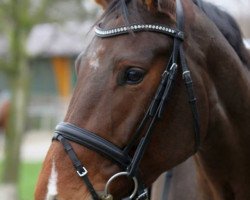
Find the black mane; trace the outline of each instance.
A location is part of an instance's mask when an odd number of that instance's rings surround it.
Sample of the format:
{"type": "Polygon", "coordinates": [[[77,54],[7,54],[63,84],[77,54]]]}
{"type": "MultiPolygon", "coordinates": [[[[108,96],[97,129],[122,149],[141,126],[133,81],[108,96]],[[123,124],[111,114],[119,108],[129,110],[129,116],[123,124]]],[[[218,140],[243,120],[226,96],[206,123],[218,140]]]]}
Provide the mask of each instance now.
{"type": "Polygon", "coordinates": [[[194,2],[205,13],[210,20],[214,22],[217,27],[221,32],[235,51],[241,60],[244,64],[250,67],[249,55],[244,45],[242,33],[239,27],[239,26],[235,20],[231,15],[212,4],[204,1],[202,0],[193,0],[194,2]]]}

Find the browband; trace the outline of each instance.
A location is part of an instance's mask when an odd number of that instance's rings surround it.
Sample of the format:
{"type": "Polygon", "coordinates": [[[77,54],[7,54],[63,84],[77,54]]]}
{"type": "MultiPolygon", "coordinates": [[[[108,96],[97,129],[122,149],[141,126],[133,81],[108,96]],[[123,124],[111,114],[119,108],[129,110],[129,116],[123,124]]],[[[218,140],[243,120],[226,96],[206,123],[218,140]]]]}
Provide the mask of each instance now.
{"type": "Polygon", "coordinates": [[[105,29],[102,28],[101,29],[100,24],[95,27],[95,32],[98,37],[104,38],[111,37],[119,35],[127,34],[131,32],[144,32],[142,31],[155,32],[162,33],[173,37],[182,40],[184,39],[184,32],[180,31],[176,29],[167,27],[168,26],[153,24],[138,24],[126,26],[122,26],[117,28],[105,29]]]}
{"type": "Polygon", "coordinates": [[[97,152],[119,164],[123,169],[127,167],[130,163],[131,162],[131,158],[126,154],[118,147],[110,142],[91,132],[85,129],[80,128],[72,124],[63,122],[57,125],[54,133],[53,140],[57,140],[60,135],[69,140],[77,143],[97,152]]]}

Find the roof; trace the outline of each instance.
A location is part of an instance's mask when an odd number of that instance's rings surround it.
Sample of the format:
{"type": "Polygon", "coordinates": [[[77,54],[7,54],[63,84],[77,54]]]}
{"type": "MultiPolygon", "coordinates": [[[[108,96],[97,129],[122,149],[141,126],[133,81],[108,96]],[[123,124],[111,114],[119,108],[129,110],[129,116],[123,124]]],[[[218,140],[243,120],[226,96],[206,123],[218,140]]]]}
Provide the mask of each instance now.
{"type": "Polygon", "coordinates": [[[92,24],[92,23],[88,21],[84,23],[69,22],[62,26],[58,24],[43,24],[35,26],[31,32],[27,45],[27,50],[28,54],[34,57],[39,56],[45,57],[50,56],[70,56],[79,54],[82,50],[86,48],[87,44],[89,43],[89,39],[91,35],[91,32],[88,34],[92,24]]]}
{"type": "MultiPolygon", "coordinates": [[[[85,49],[89,43],[91,36],[92,36],[91,27],[94,23],[90,21],[86,21],[82,23],[74,22],[68,22],[62,25],[54,23],[55,24],[41,24],[34,26],[32,30],[28,39],[27,46],[26,45],[28,55],[32,57],[43,57],[66,56],[73,56],[78,55],[81,51],[85,49]]],[[[7,54],[9,48],[7,39],[3,36],[0,36],[0,56],[4,58],[7,54]]]]}

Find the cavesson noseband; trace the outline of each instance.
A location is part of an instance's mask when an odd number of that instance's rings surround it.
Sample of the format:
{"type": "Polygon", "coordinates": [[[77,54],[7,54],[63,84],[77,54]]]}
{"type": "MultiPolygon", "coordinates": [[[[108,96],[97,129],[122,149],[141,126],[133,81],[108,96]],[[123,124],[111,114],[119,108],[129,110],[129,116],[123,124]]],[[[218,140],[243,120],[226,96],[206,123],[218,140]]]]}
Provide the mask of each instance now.
{"type": "Polygon", "coordinates": [[[193,84],[188,66],[185,59],[183,47],[184,33],[184,23],[183,8],[180,0],[176,0],[177,10],[177,30],[164,25],[152,24],[137,24],[104,30],[99,24],[95,29],[96,36],[103,38],[115,37],[116,36],[128,34],[131,32],[154,32],[164,34],[174,38],[173,52],[164,72],[162,74],[162,78],[154,97],[145,115],[128,145],[123,149],[121,149],[115,145],[92,132],[69,123],[61,123],[56,127],[53,139],[61,142],[69,156],[78,174],[83,180],[92,196],[93,200],[111,200],[113,198],[109,191],[109,184],[115,179],[121,176],[126,176],[131,178],[134,182],[134,189],[131,195],[127,199],[145,200],[149,198],[145,187],[140,178],[139,167],[140,162],[151,139],[153,133],[152,129],[157,120],[161,118],[164,111],[164,108],[170,96],[177,73],[178,63],[181,66],[183,78],[186,86],[188,97],[194,122],[195,153],[198,149],[200,144],[200,127],[195,95],[193,87],[193,84]],[[75,142],[101,154],[119,165],[122,171],[112,176],[108,181],[105,187],[104,195],[100,196],[97,193],[88,178],[87,170],[78,158],[68,140],[75,142]],[[136,144],[138,144],[135,152],[132,158],[128,155],[136,144]],[[147,130],[144,132],[141,130],[147,130]],[[139,145],[138,140],[140,140],[139,145]]]}

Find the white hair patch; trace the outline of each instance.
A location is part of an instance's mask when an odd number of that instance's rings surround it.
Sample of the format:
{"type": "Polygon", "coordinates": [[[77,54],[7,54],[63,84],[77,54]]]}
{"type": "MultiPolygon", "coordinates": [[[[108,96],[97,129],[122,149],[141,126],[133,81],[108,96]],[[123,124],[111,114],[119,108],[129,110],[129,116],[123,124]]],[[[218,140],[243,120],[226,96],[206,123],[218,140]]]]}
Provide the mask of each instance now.
{"type": "Polygon", "coordinates": [[[51,172],[48,183],[47,190],[48,190],[47,195],[45,199],[46,200],[54,200],[58,193],[57,189],[58,173],[56,170],[56,167],[54,159],[53,158],[51,172]]]}

